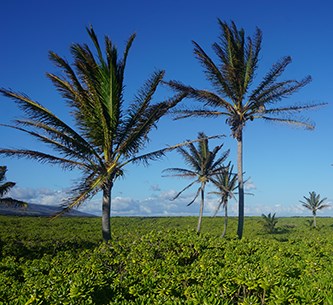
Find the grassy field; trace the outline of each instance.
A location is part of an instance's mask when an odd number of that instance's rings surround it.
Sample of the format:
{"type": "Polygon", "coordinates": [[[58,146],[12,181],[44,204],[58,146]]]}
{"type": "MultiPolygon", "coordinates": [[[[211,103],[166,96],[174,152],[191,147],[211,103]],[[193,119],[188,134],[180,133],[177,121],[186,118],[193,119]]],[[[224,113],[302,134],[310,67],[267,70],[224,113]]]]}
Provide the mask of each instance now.
{"type": "Polygon", "coordinates": [[[318,229],[312,229],[309,224],[312,218],[280,218],[275,235],[266,233],[260,217],[250,217],[245,219],[244,239],[240,240],[236,238],[237,218],[230,218],[226,239],[219,238],[223,228],[223,218],[203,218],[202,233],[199,237],[195,232],[197,217],[129,218],[112,218],[113,241],[109,244],[103,244],[101,236],[101,220],[97,218],[62,218],[50,221],[46,218],[0,216],[0,304],[333,304],[333,218],[317,218],[318,229]]]}

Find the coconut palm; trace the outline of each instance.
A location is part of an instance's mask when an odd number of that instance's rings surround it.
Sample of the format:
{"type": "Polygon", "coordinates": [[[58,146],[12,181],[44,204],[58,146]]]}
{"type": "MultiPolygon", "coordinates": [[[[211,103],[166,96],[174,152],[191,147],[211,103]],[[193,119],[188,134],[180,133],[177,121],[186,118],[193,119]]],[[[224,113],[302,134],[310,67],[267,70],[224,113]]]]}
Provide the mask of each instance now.
{"type": "Polygon", "coordinates": [[[234,22],[230,24],[217,20],[221,30],[219,41],[214,43],[212,47],[218,59],[217,63],[193,40],[194,52],[197,58],[202,65],[207,79],[212,84],[213,90],[202,90],[189,86],[177,81],[171,81],[167,84],[178,92],[185,92],[188,97],[204,103],[204,108],[182,110],[178,112],[177,119],[196,116],[213,117],[226,116],[226,123],[231,127],[231,136],[237,140],[237,152],[239,200],[239,213],[237,233],[240,239],[243,233],[244,219],[244,192],[243,169],[243,131],[246,123],[255,119],[262,119],[269,121],[280,122],[304,127],[308,129],[314,129],[313,125],[306,120],[294,117],[294,113],[313,108],[319,105],[310,105],[277,107],[273,106],[282,99],[291,95],[310,82],[312,77],[308,76],[299,81],[295,80],[278,81],[277,79],[291,62],[291,57],[285,57],[272,66],[271,70],[267,73],[259,85],[250,92],[251,85],[257,70],[262,39],[262,32],[257,28],[253,38],[245,36],[244,29],[238,29],[234,22]]]}
{"type": "Polygon", "coordinates": [[[16,120],[15,124],[7,126],[30,135],[54,149],[54,154],[46,153],[37,150],[21,149],[1,149],[0,154],[11,157],[30,158],[44,163],[59,164],[66,169],[79,169],[82,173],[82,178],[70,192],[68,198],[63,204],[63,213],[80,205],[99,191],[103,192],[102,205],[102,231],[103,239],[107,241],[111,239],[110,219],[111,203],[111,191],[117,178],[123,174],[123,169],[127,164],[135,162],[147,162],[158,158],[173,147],[142,155],[138,154],[145,146],[148,141],[148,134],[156,125],[157,121],[182,99],[184,95],[177,95],[169,100],[157,103],[151,102],[154,94],[164,75],[164,71],[156,71],[145,84],[134,99],[132,103],[124,102],[124,74],[128,53],[135,38],[135,34],[129,38],[122,58],[119,58],[117,49],[108,36],[105,37],[105,54],[92,27],[86,29],[96,51],[95,55],[87,44],[72,44],[70,49],[73,59],[72,65],[54,52],[49,52],[50,60],[62,71],[59,75],[48,73],[47,75],[70,107],[75,126],[72,127],[38,102],[31,99],[27,96],[7,89],[0,89],[1,93],[15,101],[25,114],[25,118],[16,120]]]}
{"type": "Polygon", "coordinates": [[[233,171],[233,167],[229,163],[223,170],[212,178],[212,181],[216,187],[217,187],[218,191],[210,193],[220,196],[220,200],[215,212],[214,216],[216,216],[222,205],[224,209],[224,228],[223,232],[221,236],[224,237],[226,233],[227,229],[228,221],[228,203],[229,199],[235,198],[234,192],[238,187],[237,175],[233,171]]]}
{"type": "Polygon", "coordinates": [[[190,169],[176,168],[169,168],[163,171],[173,173],[172,176],[187,178],[195,178],[194,180],[178,193],[172,200],[176,199],[185,191],[191,187],[196,183],[199,183],[200,185],[192,201],[187,205],[190,206],[197,199],[200,194],[201,198],[198,224],[197,227],[197,233],[200,234],[203,213],[205,189],[206,184],[211,181],[214,176],[221,172],[223,168],[222,163],[225,161],[229,154],[229,149],[218,157],[218,153],[223,148],[223,144],[215,147],[211,152],[209,149],[209,145],[207,136],[203,132],[199,132],[198,137],[198,148],[192,142],[187,145],[188,150],[184,147],[178,147],[177,151],[184,159],[189,168],[190,169]]]}
{"type": "Polygon", "coordinates": [[[6,177],[7,167],[5,166],[0,166],[0,205],[23,208],[27,207],[27,203],[22,201],[18,200],[8,197],[2,197],[5,196],[16,184],[16,183],[8,181],[6,181],[6,177]]]}
{"type": "Polygon", "coordinates": [[[328,199],[326,198],[320,199],[320,194],[317,195],[316,192],[312,191],[314,192],[309,192],[309,195],[311,196],[307,197],[303,196],[303,199],[304,197],[305,201],[300,201],[304,207],[312,211],[313,217],[313,227],[316,228],[316,217],[317,211],[328,207],[331,205],[327,204],[324,204],[324,202],[328,199]]]}
{"type": "Polygon", "coordinates": [[[269,233],[274,233],[275,231],[275,227],[278,221],[278,218],[275,217],[276,213],[272,214],[270,213],[266,215],[264,214],[262,214],[262,217],[265,230],[269,233]]]}

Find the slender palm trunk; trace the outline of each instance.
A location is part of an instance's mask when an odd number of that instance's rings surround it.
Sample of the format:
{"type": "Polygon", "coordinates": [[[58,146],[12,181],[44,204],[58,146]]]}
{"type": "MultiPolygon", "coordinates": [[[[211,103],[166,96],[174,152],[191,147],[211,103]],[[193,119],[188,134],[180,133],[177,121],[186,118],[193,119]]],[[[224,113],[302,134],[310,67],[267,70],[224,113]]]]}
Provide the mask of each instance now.
{"type": "Polygon", "coordinates": [[[242,131],[240,131],[240,133],[237,139],[237,155],[238,177],[238,186],[239,198],[238,221],[238,225],[237,234],[239,238],[240,239],[241,239],[243,234],[244,220],[244,191],[243,170],[243,138],[242,131]]]}
{"type": "Polygon", "coordinates": [[[111,192],[113,184],[111,180],[108,184],[103,187],[103,191],[102,212],[102,236],[104,241],[107,242],[112,239],[111,238],[111,226],[110,222],[111,212],[111,192]]]}
{"type": "Polygon", "coordinates": [[[221,236],[222,238],[225,237],[227,229],[228,221],[228,214],[227,207],[227,203],[224,203],[224,209],[225,213],[224,220],[224,228],[223,232],[221,236]]]}
{"type": "Polygon", "coordinates": [[[201,200],[200,207],[199,218],[197,228],[197,234],[200,234],[202,220],[204,205],[204,193],[205,185],[206,184],[202,183],[201,188],[201,200]]]}
{"type": "Polygon", "coordinates": [[[316,213],[314,210],[313,215],[313,227],[316,228],[316,213]]]}

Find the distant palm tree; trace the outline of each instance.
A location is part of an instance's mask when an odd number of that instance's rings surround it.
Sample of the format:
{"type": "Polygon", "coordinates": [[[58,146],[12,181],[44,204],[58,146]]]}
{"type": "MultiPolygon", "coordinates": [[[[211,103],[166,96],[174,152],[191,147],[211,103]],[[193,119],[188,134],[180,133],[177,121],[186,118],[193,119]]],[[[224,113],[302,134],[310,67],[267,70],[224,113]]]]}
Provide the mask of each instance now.
{"type": "Polygon", "coordinates": [[[233,166],[229,165],[223,169],[221,173],[218,173],[214,178],[213,176],[212,181],[216,187],[217,187],[218,191],[212,193],[220,196],[220,201],[218,206],[215,212],[214,216],[216,216],[222,205],[224,209],[224,229],[222,235],[223,238],[226,234],[228,222],[228,203],[229,199],[235,198],[234,191],[238,188],[238,184],[237,175],[233,171],[233,166]]]}
{"type": "Polygon", "coordinates": [[[122,59],[118,58],[118,50],[106,35],[105,40],[105,55],[92,27],[87,30],[96,51],[95,56],[87,44],[72,44],[70,49],[74,60],[72,66],[64,59],[53,52],[49,53],[50,58],[61,70],[63,75],[47,74],[57,89],[62,95],[71,109],[75,127],[73,128],[42,105],[23,94],[0,88],[2,94],[14,100],[26,115],[26,119],[16,120],[16,125],[8,126],[28,134],[53,148],[56,154],[45,153],[40,151],[24,149],[1,149],[0,154],[11,157],[26,158],[31,158],[44,163],[59,164],[66,169],[72,169],[76,168],[82,171],[82,179],[70,193],[69,197],[64,203],[62,213],[80,205],[99,191],[103,191],[102,208],[102,237],[106,241],[111,239],[110,219],[111,203],[111,193],[115,180],[123,174],[123,169],[127,164],[141,161],[145,163],[160,157],[167,151],[176,147],[171,147],[143,155],[139,155],[140,150],[144,148],[148,141],[148,134],[153,129],[160,118],[164,115],[183,98],[185,94],[180,94],[169,100],[153,104],[152,99],[156,90],[164,75],[164,71],[156,71],[139,92],[132,103],[124,102],[124,74],[127,56],[135,36],[131,36],[128,41],[122,59]]]}
{"type": "Polygon", "coordinates": [[[262,216],[264,223],[264,227],[268,233],[274,233],[275,231],[275,227],[278,221],[278,218],[275,217],[276,213],[273,214],[269,213],[268,215],[262,214],[262,216]]]}
{"type": "Polygon", "coordinates": [[[239,213],[237,233],[240,239],[243,233],[244,219],[244,192],[243,169],[243,131],[247,122],[257,119],[279,122],[302,126],[308,129],[315,128],[312,124],[302,119],[293,118],[292,114],[319,106],[315,105],[271,107],[282,99],[289,96],[310,82],[312,78],[309,76],[300,81],[293,80],[277,81],[277,79],[291,62],[291,57],[285,57],[274,65],[255,89],[249,94],[249,90],[257,70],[262,39],[262,32],[257,28],[254,37],[245,37],[244,29],[238,29],[233,21],[230,25],[218,19],[221,32],[218,42],[214,43],[212,47],[218,59],[216,64],[199,45],[193,41],[195,55],[203,67],[207,80],[211,82],[214,90],[210,91],[197,89],[176,81],[171,81],[167,84],[179,92],[185,92],[188,98],[192,98],[204,103],[204,105],[211,108],[181,110],[177,119],[195,116],[214,117],[222,116],[227,117],[226,122],[230,127],[232,135],[237,141],[238,146],[237,151],[239,200],[239,213]]]}
{"type": "Polygon", "coordinates": [[[327,199],[328,198],[324,198],[320,200],[320,194],[317,195],[316,192],[312,191],[314,192],[309,192],[309,195],[311,196],[307,197],[303,196],[303,197],[305,200],[305,202],[300,200],[303,206],[311,211],[312,211],[313,217],[313,227],[316,228],[316,217],[317,211],[325,208],[331,206],[328,204],[324,204],[324,203],[327,199]]]}
{"type": "Polygon", "coordinates": [[[176,168],[169,168],[163,171],[174,173],[172,176],[187,178],[195,178],[195,180],[188,185],[177,194],[172,200],[174,200],[180,196],[184,192],[196,183],[199,183],[200,185],[194,198],[188,205],[189,206],[195,201],[200,193],[201,199],[198,224],[197,229],[197,233],[200,234],[203,213],[204,205],[204,201],[205,187],[208,182],[212,181],[213,177],[222,171],[223,167],[223,163],[229,155],[229,151],[223,152],[221,156],[217,157],[218,153],[223,148],[223,144],[215,147],[211,152],[209,149],[208,137],[202,131],[198,135],[198,148],[193,143],[187,144],[188,150],[184,147],[178,147],[177,150],[184,159],[190,169],[176,168]]]}
{"type": "Polygon", "coordinates": [[[16,183],[7,181],[5,176],[7,171],[7,167],[5,166],[0,166],[0,205],[7,206],[18,207],[22,208],[23,207],[27,207],[28,205],[27,203],[22,201],[18,200],[8,197],[2,197],[5,195],[16,185],[16,183]]]}

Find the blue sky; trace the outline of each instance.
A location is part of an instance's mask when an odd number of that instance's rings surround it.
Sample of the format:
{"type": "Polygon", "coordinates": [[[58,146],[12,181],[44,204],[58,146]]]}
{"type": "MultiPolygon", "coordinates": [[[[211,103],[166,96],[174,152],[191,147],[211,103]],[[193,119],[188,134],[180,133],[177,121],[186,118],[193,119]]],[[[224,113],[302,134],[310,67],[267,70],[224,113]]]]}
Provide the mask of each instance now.
{"type": "MultiPolygon", "coordinates": [[[[219,33],[217,18],[227,21],[234,20],[239,27],[243,27],[248,35],[252,35],[258,26],[263,32],[263,43],[256,81],[270,69],[271,65],[284,56],[290,55],[294,60],[280,79],[300,79],[308,75],[312,76],[313,82],[280,104],[285,105],[328,102],[326,107],[302,114],[316,123],[316,130],[310,131],[258,121],[246,125],[244,137],[244,168],[249,181],[246,189],[255,195],[246,197],[246,215],[259,215],[263,213],[276,212],[278,216],[297,215],[308,215],[299,202],[309,191],[316,191],[333,203],[333,142],[332,138],[333,112],[333,58],[333,23],[331,17],[333,5],[330,1],[196,1],[181,1],[177,0],[161,1],[85,1],[40,1],[6,0],[1,2],[0,17],[1,53],[0,60],[0,86],[23,92],[44,105],[66,120],[70,118],[66,105],[45,76],[45,72],[58,72],[48,59],[48,50],[54,51],[70,60],[69,45],[75,42],[84,43],[89,41],[84,27],[92,25],[101,39],[106,33],[121,51],[131,33],[137,33],[127,64],[125,98],[128,103],[150,74],[157,69],[166,69],[166,79],[174,79],[201,88],[210,88],[194,55],[191,40],[198,42],[214,58],[210,45],[216,41],[219,33]]],[[[184,167],[183,161],[174,153],[170,153],[167,157],[146,167],[138,166],[128,166],[124,179],[117,181],[113,190],[113,215],[197,215],[198,204],[187,207],[195,192],[195,187],[178,200],[171,202],[170,198],[190,181],[162,176],[162,170],[171,167],[184,167]]],[[[8,166],[7,179],[18,183],[11,195],[29,202],[47,204],[58,204],[65,193],[79,176],[78,172],[65,172],[58,168],[39,164],[33,161],[2,158],[0,163],[8,166]]],[[[195,138],[200,130],[208,135],[225,134],[224,147],[231,150],[229,161],[236,162],[236,141],[230,138],[230,131],[223,119],[197,119],[174,121],[170,116],[161,120],[156,131],[151,134],[151,141],[147,151],[195,138]]],[[[16,132],[1,127],[0,134],[1,147],[30,148],[43,149],[40,145],[16,132]]],[[[21,115],[11,100],[0,97],[0,123],[7,123],[21,115]]],[[[82,206],[82,210],[99,214],[101,202],[99,196],[82,206]]],[[[218,200],[210,195],[207,200],[206,215],[211,215],[218,200]]],[[[156,101],[167,98],[172,92],[162,88],[155,97],[156,101]]],[[[230,202],[230,215],[237,215],[237,206],[235,202],[230,202]]],[[[333,216],[333,208],[319,214],[333,216]]],[[[219,144],[215,141],[211,141],[211,148],[219,144]]]]}

